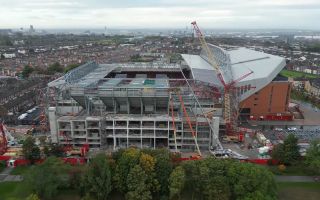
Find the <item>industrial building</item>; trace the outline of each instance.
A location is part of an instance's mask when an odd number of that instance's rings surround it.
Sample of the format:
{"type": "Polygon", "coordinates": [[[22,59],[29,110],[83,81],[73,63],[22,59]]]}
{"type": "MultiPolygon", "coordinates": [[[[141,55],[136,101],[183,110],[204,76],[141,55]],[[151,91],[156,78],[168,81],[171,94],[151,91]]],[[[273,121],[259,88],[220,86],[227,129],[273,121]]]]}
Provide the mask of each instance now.
{"type": "MultiPolygon", "coordinates": [[[[155,148],[164,147],[174,150],[195,150],[195,143],[201,149],[220,148],[219,137],[219,128],[222,133],[224,122],[222,115],[223,111],[221,104],[223,100],[221,85],[214,70],[207,61],[207,56],[203,52],[199,55],[182,54],[183,62],[179,64],[149,63],[100,64],[90,62],[71,71],[62,77],[49,83],[48,92],[50,101],[49,118],[52,142],[68,145],[78,146],[89,144],[91,148],[104,148],[112,150],[133,146],[140,148],[155,148]]],[[[225,78],[230,80],[235,79],[248,72],[253,71],[251,75],[237,83],[238,90],[236,92],[243,108],[249,109],[249,115],[260,115],[260,111],[254,109],[255,100],[253,96],[269,87],[275,90],[276,78],[278,74],[285,65],[285,59],[275,56],[243,48],[224,50],[214,45],[210,45],[224,71],[225,78]]],[[[286,112],[287,101],[289,89],[286,89],[287,94],[280,97],[280,101],[285,103],[275,110],[267,108],[263,115],[270,113],[286,112]]],[[[279,102],[279,98],[273,101],[279,102]]]]}

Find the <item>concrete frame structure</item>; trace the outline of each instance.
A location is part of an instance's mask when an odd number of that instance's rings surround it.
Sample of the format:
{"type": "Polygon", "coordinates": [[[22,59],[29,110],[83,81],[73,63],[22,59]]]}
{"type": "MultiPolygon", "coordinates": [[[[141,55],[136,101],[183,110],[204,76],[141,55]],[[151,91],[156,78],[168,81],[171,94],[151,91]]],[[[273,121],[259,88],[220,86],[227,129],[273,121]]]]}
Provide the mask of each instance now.
{"type": "Polygon", "coordinates": [[[219,128],[219,117],[207,118],[202,114],[214,107],[213,97],[204,93],[198,97],[190,87],[207,86],[200,81],[186,80],[179,65],[167,65],[136,63],[126,65],[122,64],[96,65],[92,71],[67,87],[61,87],[62,77],[48,84],[51,86],[58,86],[64,90],[69,90],[58,94],[70,93],[70,100],[64,99],[63,95],[56,98],[65,104],[59,103],[49,109],[49,116],[52,141],[75,146],[80,146],[87,143],[92,148],[107,148],[113,150],[134,146],[140,148],[148,147],[153,148],[166,147],[175,151],[175,144],[179,150],[195,150],[195,142],[188,125],[179,100],[179,95],[181,95],[189,116],[192,122],[192,127],[197,134],[197,143],[201,149],[207,150],[213,146],[219,146],[218,136],[219,128]],[[174,113],[175,129],[172,124],[173,119],[170,108],[170,99],[172,99],[174,113]],[[72,113],[70,107],[75,107],[76,112],[72,113]],[[174,140],[174,130],[176,130],[176,144],[174,140]],[[178,87],[180,92],[171,92],[178,87]],[[126,78],[127,75],[134,76],[134,78],[126,78]],[[82,108],[81,112],[78,107],[82,108]]]}
{"type": "MultiPolygon", "coordinates": [[[[98,64],[91,62],[75,69],[63,77],[52,82],[47,85],[56,91],[56,102],[50,110],[49,115],[51,130],[52,141],[64,144],[70,144],[74,146],[80,146],[84,144],[89,144],[91,148],[107,148],[112,150],[134,146],[140,148],[147,147],[151,148],[166,147],[172,150],[177,146],[178,150],[195,150],[195,142],[192,136],[192,128],[197,133],[196,139],[201,149],[222,148],[219,139],[219,124],[223,124],[221,106],[216,106],[222,103],[222,96],[214,93],[221,91],[221,85],[212,66],[208,63],[204,54],[196,55],[182,55],[185,62],[179,65],[152,63],[106,64],[98,64]],[[180,95],[185,105],[187,113],[193,127],[189,127],[181,105],[180,95]],[[209,118],[205,113],[214,110],[214,116],[209,118]],[[171,116],[171,100],[174,108],[174,117],[171,116]],[[174,140],[174,129],[176,133],[176,144],[174,140]],[[172,126],[174,118],[176,128],[172,126]]],[[[251,70],[255,73],[236,84],[241,89],[237,92],[241,100],[246,99],[268,85],[277,75],[286,64],[283,58],[242,48],[227,51],[210,44],[210,48],[217,53],[219,62],[223,64],[225,76],[228,77],[228,71],[232,71],[230,81],[238,78],[251,70]],[[256,89],[248,89],[254,85],[256,89]]]]}

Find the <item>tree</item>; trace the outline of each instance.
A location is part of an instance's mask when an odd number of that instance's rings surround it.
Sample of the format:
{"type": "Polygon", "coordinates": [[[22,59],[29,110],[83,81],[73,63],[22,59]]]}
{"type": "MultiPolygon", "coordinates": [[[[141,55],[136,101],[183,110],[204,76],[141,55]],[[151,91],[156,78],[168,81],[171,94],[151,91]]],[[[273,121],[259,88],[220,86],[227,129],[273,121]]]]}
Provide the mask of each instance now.
{"type": "Polygon", "coordinates": [[[169,182],[168,182],[170,175],[172,171],[173,166],[172,165],[170,152],[166,149],[157,149],[152,152],[152,154],[156,161],[155,168],[156,177],[155,177],[159,183],[160,187],[159,194],[158,192],[158,197],[164,199],[168,199],[169,193],[169,187],[168,189],[169,182]]]}
{"type": "Polygon", "coordinates": [[[317,175],[320,175],[320,140],[317,140],[312,142],[310,147],[309,148],[306,153],[305,159],[305,163],[306,163],[311,172],[317,175]]]}
{"type": "Polygon", "coordinates": [[[157,179],[156,178],[155,169],[155,165],[156,161],[154,157],[150,155],[145,153],[141,153],[140,160],[140,162],[139,163],[141,168],[143,169],[147,176],[147,184],[150,186],[150,190],[154,196],[160,189],[160,185],[157,179]]]}
{"type": "Polygon", "coordinates": [[[43,153],[45,157],[49,157],[50,153],[50,151],[48,145],[45,145],[43,149],[43,153]]]}
{"type": "Polygon", "coordinates": [[[49,146],[48,156],[63,157],[65,153],[64,154],[64,149],[62,145],[56,144],[51,143],[49,146]]]}
{"type": "Polygon", "coordinates": [[[49,66],[47,70],[48,72],[48,74],[53,74],[57,72],[62,73],[64,70],[62,66],[61,67],[60,63],[56,62],[55,63],[49,66]]]}
{"type": "Polygon", "coordinates": [[[170,175],[169,180],[170,200],[171,199],[179,199],[181,198],[180,195],[184,187],[185,181],[185,173],[184,169],[180,166],[179,166],[175,168],[170,175]]]}
{"type": "Polygon", "coordinates": [[[41,199],[37,196],[39,195],[34,194],[30,194],[26,199],[27,200],[39,200],[41,199]]]}
{"type": "Polygon", "coordinates": [[[124,151],[116,162],[116,165],[114,178],[115,186],[119,192],[125,193],[128,191],[127,180],[128,175],[130,171],[135,165],[139,164],[140,152],[138,149],[133,148],[129,148],[124,151]]]}
{"type": "Polygon", "coordinates": [[[270,200],[277,199],[277,190],[273,174],[269,171],[263,167],[247,163],[229,162],[226,170],[227,172],[226,177],[229,182],[231,193],[231,199],[241,199],[270,200]]]}
{"type": "Polygon", "coordinates": [[[68,183],[68,177],[67,172],[69,169],[68,165],[64,164],[62,160],[55,157],[48,157],[42,164],[33,166],[33,168],[26,176],[26,183],[31,186],[32,191],[36,193],[40,197],[44,199],[49,199],[53,197],[58,193],[58,189],[61,188],[66,187],[68,183]]]}
{"type": "Polygon", "coordinates": [[[229,164],[228,162],[211,158],[209,158],[199,161],[190,161],[183,164],[184,169],[188,175],[186,178],[186,184],[189,187],[185,189],[192,191],[192,196],[195,196],[200,199],[218,199],[222,200],[226,199],[230,199],[231,193],[229,184],[226,175],[226,171],[229,164]]]}
{"type": "Polygon", "coordinates": [[[70,71],[75,68],[76,68],[82,64],[76,64],[78,63],[74,64],[71,64],[67,66],[64,70],[65,74],[66,73],[70,71]]]}
{"type": "Polygon", "coordinates": [[[273,147],[275,148],[273,148],[271,156],[272,156],[272,159],[279,161],[280,164],[281,162],[281,165],[284,161],[284,149],[283,144],[279,144],[275,146],[273,147]]]}
{"type": "Polygon", "coordinates": [[[275,147],[272,154],[272,158],[277,160],[281,163],[288,165],[291,165],[297,161],[300,156],[298,144],[297,146],[298,139],[292,134],[289,134],[286,139],[285,139],[283,144],[280,144],[275,147]]]}
{"type": "Polygon", "coordinates": [[[147,175],[139,165],[136,165],[131,169],[127,179],[128,192],[126,194],[126,199],[129,200],[151,200],[152,198],[150,187],[147,183],[147,175]]]}
{"type": "Polygon", "coordinates": [[[40,150],[38,146],[36,146],[34,138],[33,138],[29,136],[26,139],[23,143],[22,147],[22,151],[24,155],[24,157],[32,163],[33,163],[37,160],[40,159],[40,150]]]}
{"type": "Polygon", "coordinates": [[[45,145],[46,143],[47,137],[45,136],[40,136],[39,139],[41,145],[45,145]]]}
{"type": "Polygon", "coordinates": [[[29,77],[29,75],[35,70],[31,67],[32,66],[26,65],[23,70],[22,73],[21,72],[23,78],[25,78],[29,77]]]}
{"type": "Polygon", "coordinates": [[[98,154],[92,161],[89,166],[88,170],[85,174],[82,182],[84,186],[85,190],[86,193],[98,200],[106,200],[112,190],[112,186],[111,182],[112,180],[111,169],[107,159],[106,155],[102,154],[98,154]]]}
{"type": "Polygon", "coordinates": [[[142,153],[140,157],[140,165],[144,171],[148,173],[149,172],[150,172],[154,171],[155,163],[156,163],[154,158],[150,155],[143,153],[142,153]]]}

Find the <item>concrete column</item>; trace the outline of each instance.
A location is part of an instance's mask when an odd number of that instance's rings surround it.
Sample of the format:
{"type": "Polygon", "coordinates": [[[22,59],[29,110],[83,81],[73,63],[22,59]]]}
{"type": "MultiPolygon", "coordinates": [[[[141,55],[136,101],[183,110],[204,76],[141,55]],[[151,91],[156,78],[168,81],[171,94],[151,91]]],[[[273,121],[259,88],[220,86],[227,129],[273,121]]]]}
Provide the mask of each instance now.
{"type": "Polygon", "coordinates": [[[115,127],[114,129],[115,125],[115,121],[113,119],[113,133],[114,145],[113,150],[115,150],[116,146],[116,142],[115,131],[115,127]]]}
{"type": "Polygon", "coordinates": [[[58,135],[57,120],[56,111],[56,107],[49,107],[48,112],[49,110],[49,117],[50,131],[52,143],[58,143],[58,135]]]}
{"type": "Polygon", "coordinates": [[[127,149],[129,146],[129,126],[128,128],[129,124],[129,122],[127,119],[127,149]]]}

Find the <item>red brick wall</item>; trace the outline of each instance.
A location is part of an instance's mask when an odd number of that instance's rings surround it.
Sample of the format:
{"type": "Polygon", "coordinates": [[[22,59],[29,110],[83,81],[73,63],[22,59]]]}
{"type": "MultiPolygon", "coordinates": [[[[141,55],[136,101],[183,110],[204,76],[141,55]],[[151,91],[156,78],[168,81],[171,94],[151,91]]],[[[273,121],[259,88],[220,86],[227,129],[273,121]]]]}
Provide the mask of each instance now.
{"type": "Polygon", "coordinates": [[[271,114],[284,113],[288,111],[288,106],[290,98],[290,92],[291,86],[289,82],[272,82],[266,86],[256,93],[244,100],[240,103],[240,108],[250,108],[250,115],[259,117],[260,116],[271,114]]]}

